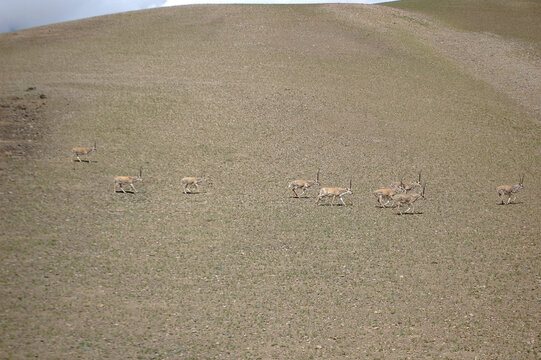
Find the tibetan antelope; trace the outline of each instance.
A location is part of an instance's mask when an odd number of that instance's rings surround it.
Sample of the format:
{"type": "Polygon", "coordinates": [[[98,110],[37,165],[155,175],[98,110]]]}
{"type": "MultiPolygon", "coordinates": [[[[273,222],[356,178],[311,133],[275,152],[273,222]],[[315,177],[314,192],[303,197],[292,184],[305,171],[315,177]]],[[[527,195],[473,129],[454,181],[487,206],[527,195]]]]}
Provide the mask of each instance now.
{"type": "Polygon", "coordinates": [[[96,152],[97,151],[96,147],[96,143],[95,141],[93,147],[76,147],[72,149],[72,152],[76,157],[79,162],[82,162],[80,156],[87,156],[87,157],[86,161],[89,162],[88,158],[88,154],[92,152],[96,152]]]}
{"type": "Polygon", "coordinates": [[[421,181],[421,172],[420,170],[418,174],[418,178],[417,182],[410,183],[401,180],[400,182],[395,182],[390,185],[390,188],[394,188],[400,186],[401,186],[406,193],[418,187],[418,188],[422,188],[421,181]]]}
{"type": "Polygon", "coordinates": [[[302,192],[300,196],[301,198],[306,192],[306,190],[315,185],[319,186],[320,185],[319,180],[320,170],[318,170],[316,180],[294,180],[290,182],[288,186],[294,193],[296,198],[299,198],[299,196],[295,190],[298,189],[302,189],[302,192]]]}
{"type": "Polygon", "coordinates": [[[415,212],[413,203],[420,199],[425,200],[425,192],[426,184],[422,186],[422,193],[415,193],[409,194],[403,193],[397,194],[392,196],[392,200],[396,203],[398,208],[401,216],[403,213],[401,207],[404,205],[408,205],[408,208],[405,213],[406,213],[411,209],[413,214],[415,212]]]}
{"type": "Polygon", "coordinates": [[[524,174],[520,175],[519,176],[519,183],[510,185],[506,185],[498,186],[496,189],[500,198],[501,202],[501,204],[508,204],[511,202],[515,201],[517,192],[524,188],[523,183],[524,174]],[[504,203],[504,197],[507,196],[507,201],[508,202],[504,203]]]}
{"type": "Polygon", "coordinates": [[[393,187],[379,189],[374,191],[374,195],[376,196],[378,203],[382,206],[380,207],[385,208],[388,203],[392,200],[392,196],[396,194],[405,192],[404,187],[402,181],[393,186],[391,185],[393,187]],[[386,200],[386,202],[385,203],[382,201],[386,200]]]}
{"type": "Polygon", "coordinates": [[[201,182],[205,181],[205,178],[189,177],[185,177],[181,179],[181,185],[184,187],[183,191],[185,194],[192,193],[192,192],[189,188],[189,186],[195,186],[196,190],[198,190],[198,186],[201,182]]]}
{"type": "Polygon", "coordinates": [[[114,192],[118,191],[117,190],[117,184],[121,191],[125,193],[127,193],[126,192],[123,187],[125,185],[129,185],[134,192],[137,192],[133,184],[137,182],[143,182],[142,175],[142,168],[140,168],[139,175],[140,176],[116,176],[114,179],[114,192]]]}
{"type": "Polygon", "coordinates": [[[334,201],[337,196],[344,206],[346,205],[342,197],[345,195],[352,194],[352,182],[350,178],[350,183],[348,188],[330,187],[324,187],[320,189],[316,204],[319,204],[320,200],[325,197],[332,197],[331,206],[334,204],[334,201]]]}

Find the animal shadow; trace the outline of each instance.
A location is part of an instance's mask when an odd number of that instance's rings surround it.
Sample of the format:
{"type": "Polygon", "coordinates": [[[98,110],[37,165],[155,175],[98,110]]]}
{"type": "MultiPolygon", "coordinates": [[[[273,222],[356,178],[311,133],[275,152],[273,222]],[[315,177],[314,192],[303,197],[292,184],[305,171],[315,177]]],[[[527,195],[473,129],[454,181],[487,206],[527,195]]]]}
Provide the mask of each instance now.
{"type": "Polygon", "coordinates": [[[316,205],[321,206],[325,206],[334,207],[336,206],[341,207],[345,207],[345,205],[340,203],[330,204],[332,203],[321,203],[316,205]]]}
{"type": "Polygon", "coordinates": [[[515,205],[519,205],[524,203],[521,201],[516,201],[514,202],[510,202],[509,204],[505,203],[498,202],[500,203],[496,204],[500,206],[515,205]]]}
{"type": "Polygon", "coordinates": [[[395,214],[399,216],[404,215],[421,215],[424,213],[422,212],[409,212],[407,213],[405,212],[401,214],[399,213],[395,214]]]}
{"type": "Polygon", "coordinates": [[[115,190],[115,193],[119,193],[123,194],[123,193],[127,194],[131,194],[133,195],[136,193],[132,190],[124,190],[126,191],[119,190],[115,190]]]}

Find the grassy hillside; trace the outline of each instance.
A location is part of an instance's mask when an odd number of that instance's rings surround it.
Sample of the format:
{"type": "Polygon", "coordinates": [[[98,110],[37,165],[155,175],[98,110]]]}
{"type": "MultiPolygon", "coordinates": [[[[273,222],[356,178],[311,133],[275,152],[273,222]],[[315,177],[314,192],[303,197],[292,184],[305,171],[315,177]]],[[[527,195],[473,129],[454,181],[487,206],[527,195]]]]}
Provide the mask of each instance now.
{"type": "Polygon", "coordinates": [[[280,359],[535,358],[539,356],[541,189],[541,131],[534,118],[507,95],[472,76],[452,58],[444,56],[419,34],[435,30],[432,23],[386,7],[337,5],[331,6],[196,6],[160,9],[101,17],[0,35],[0,96],[3,152],[0,174],[1,314],[0,358],[280,359]],[[418,202],[413,215],[397,215],[397,210],[378,208],[371,192],[401,178],[414,181],[420,168],[427,183],[427,200],[418,202]],[[348,206],[315,206],[317,189],[309,191],[310,198],[296,199],[286,185],[295,178],[313,178],[320,168],[322,186],[345,186],[353,180],[353,195],[346,197],[348,206]],[[513,205],[499,206],[495,186],[517,181],[519,173],[525,173],[525,187],[513,205]],[[144,181],[136,194],[113,193],[113,176],[136,175],[142,165],[144,181]],[[199,194],[184,195],[179,187],[182,176],[208,177],[199,194]],[[88,163],[72,162],[71,147],[92,145],[96,140],[98,150],[88,163]]]}

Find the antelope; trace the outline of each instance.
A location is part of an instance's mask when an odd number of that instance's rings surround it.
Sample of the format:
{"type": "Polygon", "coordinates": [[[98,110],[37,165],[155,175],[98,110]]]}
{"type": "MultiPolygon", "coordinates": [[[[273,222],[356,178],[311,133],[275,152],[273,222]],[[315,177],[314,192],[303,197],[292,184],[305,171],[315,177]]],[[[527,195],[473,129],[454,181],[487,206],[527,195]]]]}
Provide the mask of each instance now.
{"type": "Polygon", "coordinates": [[[188,190],[191,194],[192,192],[193,191],[189,190],[189,186],[193,186],[192,185],[196,187],[196,190],[198,190],[198,184],[199,184],[207,179],[204,178],[190,177],[185,177],[181,179],[181,183],[184,187],[183,192],[188,195],[188,190]]]}
{"type": "Polygon", "coordinates": [[[519,176],[519,183],[510,185],[506,185],[498,186],[496,189],[500,198],[502,204],[508,204],[516,199],[516,193],[520,191],[520,190],[524,188],[523,183],[524,174],[520,175],[519,176]],[[506,203],[504,203],[504,196],[508,197],[506,203]]]}
{"type": "Polygon", "coordinates": [[[119,186],[121,191],[125,193],[127,193],[126,192],[123,187],[124,185],[128,185],[132,188],[134,192],[137,192],[133,184],[136,182],[143,182],[142,175],[142,168],[140,168],[139,175],[140,176],[116,176],[114,179],[114,192],[116,192],[117,185],[119,186]]]}
{"type": "Polygon", "coordinates": [[[401,186],[406,193],[416,188],[421,188],[421,171],[419,171],[418,178],[417,182],[409,183],[410,182],[405,182],[401,180],[400,182],[395,182],[390,185],[390,188],[401,186]]]}
{"type": "Polygon", "coordinates": [[[344,206],[346,205],[342,197],[348,194],[352,194],[352,182],[350,178],[350,183],[348,188],[332,187],[324,187],[320,189],[316,204],[316,205],[319,204],[320,200],[325,197],[332,197],[331,206],[334,204],[334,201],[337,196],[344,206]]]}
{"type": "Polygon", "coordinates": [[[401,180],[396,186],[388,188],[384,188],[380,189],[374,191],[374,194],[382,208],[385,208],[388,203],[392,200],[392,196],[399,193],[405,192],[404,188],[403,183],[401,180]],[[386,200],[385,204],[383,201],[386,200]]]}
{"type": "Polygon", "coordinates": [[[416,201],[420,199],[425,200],[425,192],[426,184],[422,186],[422,191],[419,195],[419,193],[408,194],[404,193],[396,194],[392,196],[392,200],[396,203],[401,216],[403,213],[401,209],[402,205],[408,205],[408,210],[407,208],[406,213],[411,209],[414,214],[414,205],[413,205],[416,201]]]}
{"type": "MultiPolygon", "coordinates": [[[[81,158],[78,156],[88,156],[89,153],[98,151],[97,150],[96,147],[96,143],[95,141],[93,147],[89,148],[90,147],[76,147],[72,149],[72,153],[76,156],[79,162],[82,162],[81,158]]],[[[86,161],[90,161],[88,159],[88,157],[86,161]]]]}
{"type": "Polygon", "coordinates": [[[295,190],[298,189],[302,189],[301,198],[306,192],[306,190],[315,185],[320,185],[319,180],[320,170],[318,170],[316,180],[294,180],[290,182],[288,186],[294,193],[296,198],[299,198],[299,196],[295,190]]]}

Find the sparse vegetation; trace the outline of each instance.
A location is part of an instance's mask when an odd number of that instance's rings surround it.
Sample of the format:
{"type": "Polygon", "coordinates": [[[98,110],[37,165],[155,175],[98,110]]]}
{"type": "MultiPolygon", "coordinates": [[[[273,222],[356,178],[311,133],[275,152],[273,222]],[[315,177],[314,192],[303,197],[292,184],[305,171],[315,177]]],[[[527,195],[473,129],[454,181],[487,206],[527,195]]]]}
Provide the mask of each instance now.
{"type": "Polygon", "coordinates": [[[382,4],[388,6],[403,9],[408,9],[430,15],[458,27],[469,31],[484,32],[491,32],[503,36],[525,40],[536,43],[537,49],[541,51],[541,24],[539,20],[541,16],[541,2],[534,0],[517,0],[513,1],[503,0],[455,0],[443,1],[421,0],[401,0],[382,4]]]}
{"type": "MultiPolygon", "coordinates": [[[[473,65],[439,50],[435,33],[454,36],[454,32],[418,15],[380,6],[324,5],[320,6],[188,6],[106,16],[0,35],[0,112],[3,121],[2,140],[16,133],[1,159],[0,182],[1,321],[0,358],[280,359],[501,358],[537,359],[539,355],[541,192],[541,131],[531,111],[499,89],[467,72],[473,65]],[[402,217],[375,205],[372,190],[422,168],[431,189],[419,215],[402,217]],[[286,179],[321,168],[321,187],[340,184],[352,177],[355,189],[347,206],[315,206],[316,198],[293,198],[286,179]],[[518,173],[525,173],[529,184],[514,204],[502,207],[494,189],[518,173]],[[142,165],[146,181],[135,196],[111,193],[112,178],[120,174],[133,174],[142,165]],[[186,174],[203,174],[213,180],[200,195],[184,196],[177,180],[186,174]],[[72,147],[97,140],[100,148],[89,164],[68,161],[72,147]]],[[[483,54],[483,42],[466,42],[478,54],[483,54]]],[[[530,61],[513,51],[508,60],[530,61]]]]}

